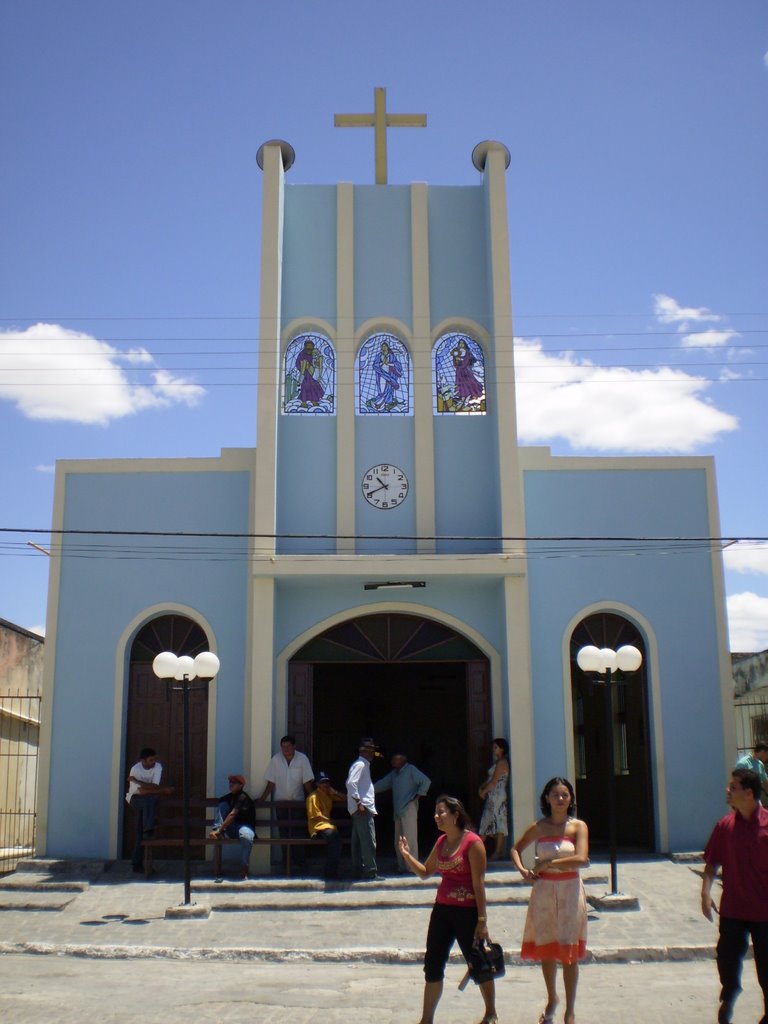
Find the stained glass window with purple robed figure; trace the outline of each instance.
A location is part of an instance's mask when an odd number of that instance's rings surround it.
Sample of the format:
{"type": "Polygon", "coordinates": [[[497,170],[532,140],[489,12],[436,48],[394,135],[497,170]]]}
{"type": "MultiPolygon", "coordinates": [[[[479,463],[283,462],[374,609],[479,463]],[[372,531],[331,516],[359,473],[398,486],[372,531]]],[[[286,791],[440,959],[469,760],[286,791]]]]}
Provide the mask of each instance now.
{"type": "Polygon", "coordinates": [[[368,337],[359,350],[355,368],[356,413],[360,415],[374,414],[383,415],[411,415],[413,409],[411,362],[407,348],[400,339],[390,333],[377,333],[368,337]]]}
{"type": "Polygon", "coordinates": [[[449,413],[482,414],[486,412],[485,364],[483,352],[479,344],[472,338],[464,333],[452,332],[439,337],[433,349],[434,383],[434,413],[439,414],[449,413]]]}
{"type": "Polygon", "coordinates": [[[287,344],[284,360],[283,399],[283,414],[300,414],[335,415],[336,361],[334,348],[329,339],[323,335],[314,332],[299,334],[287,344]]]}

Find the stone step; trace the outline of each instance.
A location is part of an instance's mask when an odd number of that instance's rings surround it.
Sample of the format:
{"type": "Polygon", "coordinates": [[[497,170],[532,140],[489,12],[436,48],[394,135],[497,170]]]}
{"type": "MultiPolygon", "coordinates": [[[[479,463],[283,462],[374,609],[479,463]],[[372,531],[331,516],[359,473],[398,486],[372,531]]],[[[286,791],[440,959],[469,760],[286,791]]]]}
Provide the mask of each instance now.
{"type": "Polygon", "coordinates": [[[109,869],[110,862],[101,860],[89,859],[51,859],[38,857],[19,861],[16,869],[15,874],[31,874],[68,875],[72,877],[87,878],[97,877],[109,869]]]}
{"type": "Polygon", "coordinates": [[[76,898],[77,893],[68,896],[64,894],[57,895],[50,893],[21,891],[17,892],[0,892],[0,911],[60,911],[66,908],[76,898]]]}

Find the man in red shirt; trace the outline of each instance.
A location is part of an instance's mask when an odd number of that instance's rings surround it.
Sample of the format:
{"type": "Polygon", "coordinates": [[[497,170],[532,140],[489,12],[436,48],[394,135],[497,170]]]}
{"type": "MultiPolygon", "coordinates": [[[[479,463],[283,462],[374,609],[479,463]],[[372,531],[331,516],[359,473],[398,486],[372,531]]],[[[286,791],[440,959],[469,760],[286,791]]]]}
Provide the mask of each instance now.
{"type": "Polygon", "coordinates": [[[702,913],[711,921],[713,908],[720,915],[717,962],[721,988],[718,1024],[731,1024],[734,1002],[741,990],[742,963],[751,935],[757,976],[764,997],[764,1014],[759,1024],[768,1024],[768,812],[759,802],[761,783],[756,773],[746,768],[735,768],[726,791],[726,801],[734,811],[718,821],[707,844],[704,854],[705,869],[701,893],[702,913]],[[719,865],[722,870],[722,894],[719,912],[712,899],[711,888],[719,865]]]}

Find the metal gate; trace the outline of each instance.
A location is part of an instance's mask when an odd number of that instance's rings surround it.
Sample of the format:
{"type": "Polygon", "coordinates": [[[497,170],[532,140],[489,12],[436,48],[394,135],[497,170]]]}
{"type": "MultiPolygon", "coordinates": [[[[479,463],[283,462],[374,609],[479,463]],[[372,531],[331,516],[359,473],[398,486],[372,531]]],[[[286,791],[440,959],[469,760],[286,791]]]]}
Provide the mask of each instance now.
{"type": "Polygon", "coordinates": [[[34,855],[36,832],[36,797],[41,701],[41,697],[18,693],[0,693],[0,873],[13,871],[20,859],[34,855]]]}
{"type": "Polygon", "coordinates": [[[752,695],[742,698],[737,698],[734,704],[738,757],[751,752],[758,741],[768,741],[768,692],[762,699],[752,695]]]}

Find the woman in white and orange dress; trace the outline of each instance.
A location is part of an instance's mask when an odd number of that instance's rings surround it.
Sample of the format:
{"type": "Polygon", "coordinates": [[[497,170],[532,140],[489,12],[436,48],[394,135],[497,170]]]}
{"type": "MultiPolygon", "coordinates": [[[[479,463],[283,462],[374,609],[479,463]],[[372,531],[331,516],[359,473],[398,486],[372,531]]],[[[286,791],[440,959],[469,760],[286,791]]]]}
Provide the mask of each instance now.
{"type": "Polygon", "coordinates": [[[558,962],[562,964],[566,1003],[563,1024],[575,1024],[575,1003],[580,961],[586,956],[587,911],[584,890],[578,870],[589,863],[587,824],[572,815],[575,809],[575,795],[571,783],[565,778],[557,777],[548,781],[541,794],[540,803],[543,816],[529,827],[513,847],[511,859],[522,876],[533,883],[524,930],[521,957],[541,962],[547,993],[547,1003],[538,1024],[552,1024],[558,1004],[556,982],[558,962]],[[535,843],[536,858],[533,870],[524,866],[520,853],[535,843]]]}

